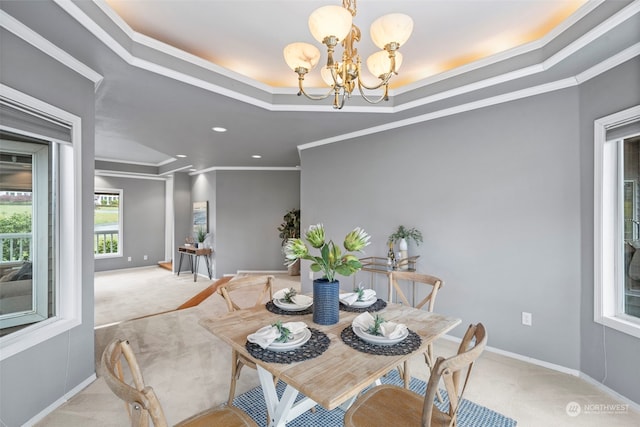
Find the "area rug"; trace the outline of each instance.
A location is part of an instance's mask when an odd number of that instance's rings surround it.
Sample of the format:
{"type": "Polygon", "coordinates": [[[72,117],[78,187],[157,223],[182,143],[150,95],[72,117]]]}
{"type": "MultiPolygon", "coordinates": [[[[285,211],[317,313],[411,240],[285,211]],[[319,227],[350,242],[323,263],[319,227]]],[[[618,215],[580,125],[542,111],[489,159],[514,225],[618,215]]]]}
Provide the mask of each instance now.
{"type": "MultiPolygon", "coordinates": [[[[516,421],[492,410],[467,400],[463,399],[458,411],[458,427],[513,427],[517,425],[516,421]]],[[[301,416],[286,424],[290,427],[343,427],[344,410],[338,409],[328,411],[317,404],[315,412],[307,411],[301,416]]],[[[266,407],[261,387],[257,387],[234,398],[233,404],[248,413],[259,426],[266,426],[266,407]]],[[[403,381],[399,378],[398,371],[392,371],[386,376],[382,378],[382,383],[403,386],[403,381]]],[[[413,378],[410,383],[410,389],[424,396],[426,389],[426,385],[424,381],[413,378]]],[[[436,400],[436,405],[444,410],[448,404],[446,391],[440,390],[444,401],[441,403],[436,400]]],[[[276,387],[278,395],[282,396],[285,386],[281,380],[276,387]]],[[[299,395],[296,401],[302,399],[304,395],[299,395]]]]}

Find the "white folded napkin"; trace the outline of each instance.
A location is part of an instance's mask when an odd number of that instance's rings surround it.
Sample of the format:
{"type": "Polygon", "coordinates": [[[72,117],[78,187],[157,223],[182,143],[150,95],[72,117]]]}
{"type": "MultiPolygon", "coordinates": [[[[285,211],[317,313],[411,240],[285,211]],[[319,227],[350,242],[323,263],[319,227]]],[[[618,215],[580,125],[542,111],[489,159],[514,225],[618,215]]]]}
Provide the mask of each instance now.
{"type": "MultiPolygon", "coordinates": [[[[356,302],[357,302],[358,298],[358,292],[353,292],[349,293],[343,293],[339,294],[340,301],[347,305],[351,305],[356,302]]],[[[376,291],[372,289],[363,289],[363,296],[362,301],[368,301],[376,297],[376,291]]]]}
{"type": "MultiPolygon", "coordinates": [[[[265,349],[271,345],[275,340],[279,338],[281,334],[276,326],[268,325],[261,328],[254,333],[247,336],[248,341],[259,345],[265,349]]],[[[304,331],[307,327],[306,323],[302,322],[287,322],[282,324],[283,327],[288,329],[294,335],[304,331]]]]}
{"type": "Polygon", "coordinates": [[[370,313],[365,311],[356,317],[352,322],[352,327],[358,327],[364,331],[367,331],[369,328],[374,326],[375,322],[374,317],[370,313]]]}
{"type": "MultiPolygon", "coordinates": [[[[394,339],[399,338],[405,334],[407,330],[407,326],[404,324],[386,321],[380,324],[380,331],[385,338],[394,339]]],[[[352,327],[358,327],[365,332],[375,325],[375,318],[368,312],[363,312],[352,321],[352,327]]]]}
{"type": "MultiPolygon", "coordinates": [[[[313,299],[307,295],[297,294],[292,297],[293,304],[303,307],[307,307],[313,303],[313,299]]],[[[285,296],[291,290],[288,288],[276,291],[273,295],[273,299],[284,300],[285,296]]]]}
{"type": "Polygon", "coordinates": [[[394,322],[383,322],[380,326],[380,331],[382,332],[383,336],[390,339],[394,339],[402,337],[407,331],[407,326],[403,324],[399,324],[394,322]]]}

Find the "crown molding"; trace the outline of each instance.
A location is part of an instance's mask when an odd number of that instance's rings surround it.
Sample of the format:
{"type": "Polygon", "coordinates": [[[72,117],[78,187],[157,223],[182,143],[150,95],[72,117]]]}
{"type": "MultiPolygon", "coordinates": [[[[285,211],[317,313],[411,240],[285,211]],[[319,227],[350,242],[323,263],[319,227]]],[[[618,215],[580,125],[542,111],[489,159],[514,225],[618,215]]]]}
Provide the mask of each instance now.
{"type": "Polygon", "coordinates": [[[98,91],[97,90],[104,78],[101,74],[92,69],[49,41],[8,14],[4,10],[0,10],[0,26],[59,62],[94,83],[94,91],[98,91]]]}
{"type": "MultiPolygon", "coordinates": [[[[397,96],[458,76],[544,48],[606,1],[596,0],[588,2],[570,17],[541,39],[491,56],[420,81],[402,88],[391,91],[391,106],[353,105],[345,106],[342,111],[389,114],[408,110],[463,94],[470,93],[502,84],[549,70],[607,33],[640,11],[640,1],[635,1],[585,33],[580,37],[541,62],[487,78],[452,90],[447,90],[416,100],[394,105],[397,96]]],[[[297,104],[269,102],[238,91],[229,89],[220,85],[135,56],[70,0],[54,0],[59,6],[86,28],[127,63],[131,65],[154,73],[270,111],[327,112],[326,105],[297,104]]],[[[273,95],[292,95],[297,92],[291,88],[279,89],[260,83],[195,56],[135,32],[112,10],[104,0],[93,0],[93,4],[128,38],[131,44],[145,47],[202,69],[206,69],[216,75],[239,82],[245,87],[257,90],[266,95],[265,99],[273,99],[273,95]]],[[[598,68],[593,68],[591,72],[597,72],[598,68]]]]}

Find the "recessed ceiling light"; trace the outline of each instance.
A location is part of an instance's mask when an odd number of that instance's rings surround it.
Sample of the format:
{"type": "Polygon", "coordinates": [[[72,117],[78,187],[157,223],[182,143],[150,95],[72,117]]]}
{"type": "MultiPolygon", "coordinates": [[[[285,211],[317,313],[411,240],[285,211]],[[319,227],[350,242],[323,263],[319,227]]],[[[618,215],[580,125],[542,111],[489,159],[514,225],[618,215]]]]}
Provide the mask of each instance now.
{"type": "Polygon", "coordinates": [[[212,130],[216,132],[226,132],[227,130],[226,128],[222,127],[213,127],[212,130]]]}
{"type": "Polygon", "coordinates": [[[255,159],[259,159],[263,157],[260,155],[255,154],[255,155],[250,156],[255,159]]]}
{"type": "Polygon", "coordinates": [[[186,158],[187,156],[183,154],[177,154],[176,157],[181,158],[186,158]]]}

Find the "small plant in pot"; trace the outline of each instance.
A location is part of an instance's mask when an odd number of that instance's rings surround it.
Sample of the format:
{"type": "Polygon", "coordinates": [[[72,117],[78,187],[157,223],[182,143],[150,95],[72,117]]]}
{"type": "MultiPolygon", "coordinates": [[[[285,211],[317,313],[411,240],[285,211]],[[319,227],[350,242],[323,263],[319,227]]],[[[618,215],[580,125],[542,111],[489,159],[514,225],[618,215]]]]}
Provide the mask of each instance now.
{"type": "Polygon", "coordinates": [[[197,231],[196,235],[197,247],[200,248],[204,248],[204,243],[208,235],[208,234],[204,228],[205,227],[200,226],[197,231]]]}
{"type": "Polygon", "coordinates": [[[408,241],[413,240],[417,247],[423,242],[422,233],[415,228],[407,228],[402,225],[400,225],[396,231],[388,237],[387,243],[390,245],[397,243],[400,254],[400,262],[399,267],[405,270],[408,266],[408,262],[401,260],[408,258],[408,241]]]}
{"type": "MultiPolygon", "coordinates": [[[[283,221],[278,228],[279,236],[282,240],[283,249],[289,239],[300,238],[300,209],[291,209],[283,216],[283,221]]],[[[296,276],[300,274],[300,263],[298,259],[294,263],[284,262],[288,267],[289,275],[296,276]]]]}

